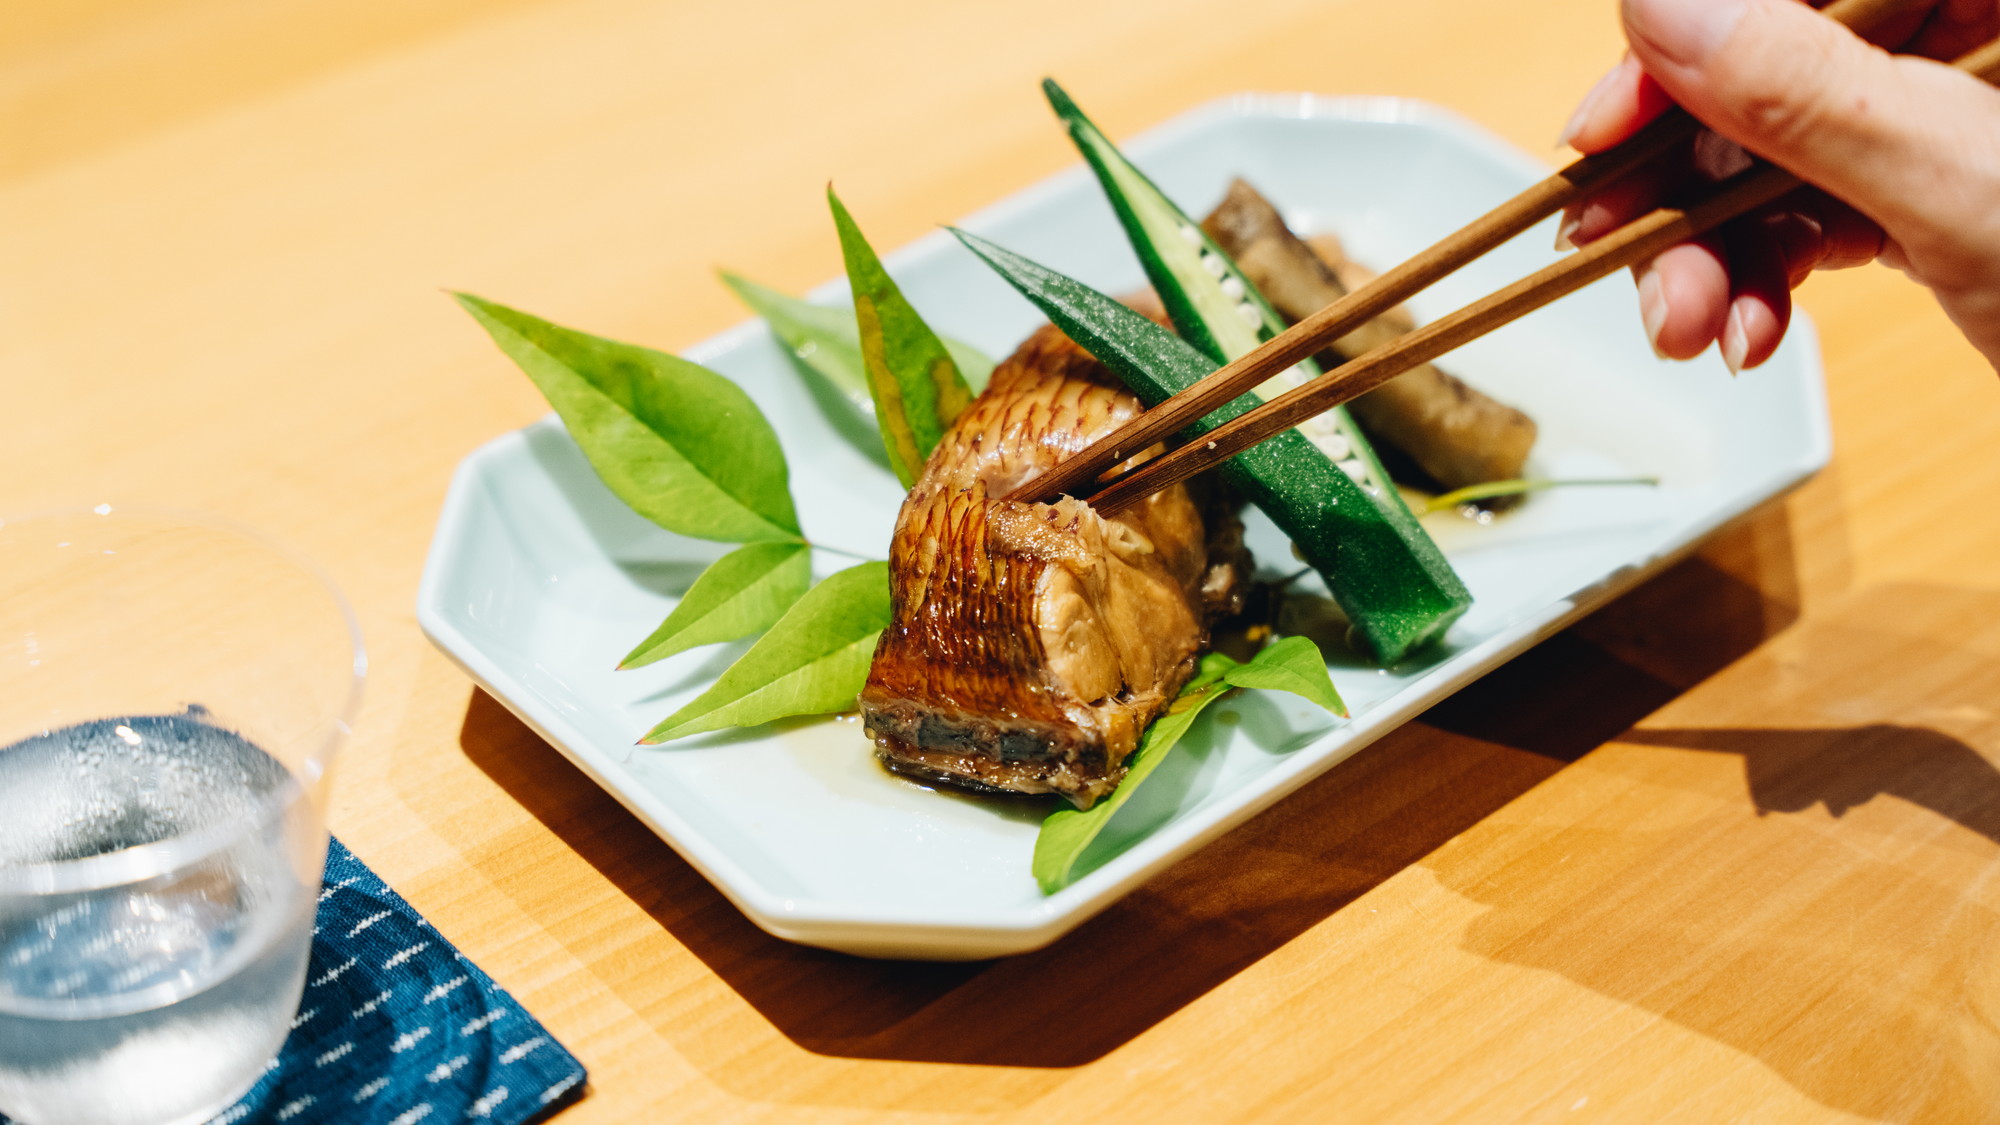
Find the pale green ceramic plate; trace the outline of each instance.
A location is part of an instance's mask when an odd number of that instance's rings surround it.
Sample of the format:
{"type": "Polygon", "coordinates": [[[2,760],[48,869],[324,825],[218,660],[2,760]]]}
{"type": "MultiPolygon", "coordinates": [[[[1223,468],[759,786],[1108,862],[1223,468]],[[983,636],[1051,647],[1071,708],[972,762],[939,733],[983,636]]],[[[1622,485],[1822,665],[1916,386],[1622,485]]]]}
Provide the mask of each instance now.
{"type": "MultiPolygon", "coordinates": [[[[1550,491],[1490,527],[1459,526],[1439,537],[1478,600],[1444,645],[1421,662],[1382,673],[1349,660],[1332,670],[1355,715],[1341,723],[1288,694],[1255,692],[1226,701],[1109,827],[1066,890],[1043,897],[1028,871],[1038,821],[1050,805],[936,793],[881,771],[854,721],[808,720],[642,748],[634,739],[712,680],[744,646],[705,648],[630,673],[611,670],[721,547],[672,535],[639,519],[602,487],[554,418],[497,439],[464,461],[447,500],[418,601],[427,634],[491,692],[645,821],[765,930],[788,939],[871,956],[978,959],[1044,946],[1155,874],[1498,664],[1671,562],[1716,528],[1806,479],[1830,457],[1828,422],[1812,330],[1802,322],[1769,364],[1736,380],[1717,361],[1664,365],[1645,346],[1628,280],[1620,276],[1571,297],[1454,354],[1447,366],[1540,422],[1534,476],[1659,475],[1661,488],[1550,491]]],[[[1130,143],[1128,152],[1192,213],[1203,213],[1240,174],[1277,202],[1298,229],[1338,231],[1356,258],[1385,267],[1426,245],[1542,176],[1547,169],[1458,118],[1417,102],[1292,96],[1241,96],[1193,111],[1130,143]]],[[[902,490],[822,418],[783,349],[754,321],[686,353],[741,383],[771,418],[791,459],[797,504],[812,540],[866,556],[883,557],[902,490]]],[[[1143,279],[1094,183],[1079,167],[1000,202],[962,225],[1116,294],[1143,279]]],[[[942,232],[891,255],[889,267],[936,329],[1003,356],[1038,322],[1029,305],[942,232]]],[[[1433,317],[1548,263],[1553,232],[1537,229],[1420,297],[1418,315],[1433,317]]],[[[1262,518],[1252,518],[1251,547],[1273,573],[1295,569],[1286,543],[1262,518]]],[[[845,289],[830,284],[815,296],[838,303],[845,289]]],[[[820,574],[850,562],[827,554],[820,574]]]]}

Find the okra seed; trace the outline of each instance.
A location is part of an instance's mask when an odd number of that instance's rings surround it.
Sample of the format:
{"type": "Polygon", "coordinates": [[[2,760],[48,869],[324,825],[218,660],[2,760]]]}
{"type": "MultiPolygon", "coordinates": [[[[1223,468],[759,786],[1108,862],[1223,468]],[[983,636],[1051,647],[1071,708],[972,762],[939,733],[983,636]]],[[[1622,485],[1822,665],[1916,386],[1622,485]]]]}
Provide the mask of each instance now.
{"type": "Polygon", "coordinates": [[[1262,314],[1257,308],[1248,302],[1243,302],[1236,306],[1237,313],[1246,323],[1253,327],[1261,327],[1263,322],[1262,314]]]}
{"type": "MultiPolygon", "coordinates": [[[[1350,440],[1336,429],[1322,436],[1318,443],[1323,452],[1329,457],[1339,462],[1349,461],[1353,451],[1350,440]]],[[[1353,459],[1353,463],[1359,464],[1358,459],[1353,459]]]]}
{"type": "Polygon", "coordinates": [[[1209,252],[1204,252],[1201,256],[1201,263],[1204,269],[1213,276],[1219,278],[1223,276],[1226,270],[1225,265],[1220,256],[1209,252]]]}
{"type": "Polygon", "coordinates": [[[1245,295],[1245,288],[1241,279],[1231,274],[1223,279],[1220,286],[1222,293],[1231,300],[1242,300],[1245,295]]]}
{"type": "Polygon", "coordinates": [[[1183,224],[1179,229],[1180,236],[1189,244],[1198,247],[1202,245],[1203,239],[1199,230],[1191,224],[1183,224]]]}
{"type": "Polygon", "coordinates": [[[1352,457],[1335,462],[1339,468],[1356,484],[1364,486],[1368,484],[1368,475],[1367,468],[1358,457],[1352,457]]]}

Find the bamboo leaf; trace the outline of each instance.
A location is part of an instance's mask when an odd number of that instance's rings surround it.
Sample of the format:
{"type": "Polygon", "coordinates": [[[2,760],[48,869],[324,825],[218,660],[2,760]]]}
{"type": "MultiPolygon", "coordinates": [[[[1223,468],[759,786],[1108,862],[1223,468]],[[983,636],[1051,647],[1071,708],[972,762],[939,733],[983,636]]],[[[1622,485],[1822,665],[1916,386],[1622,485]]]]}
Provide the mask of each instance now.
{"type": "Polygon", "coordinates": [[[1331,681],[1322,653],[1311,640],[1303,636],[1290,636],[1279,640],[1259,651],[1252,661],[1228,668],[1223,675],[1223,681],[1233,687],[1288,691],[1301,696],[1342,717],[1348,717],[1348,710],[1331,681]]]}
{"type": "Polygon", "coordinates": [[[860,346],[880,428],[894,470],[905,487],[913,485],[924,462],[949,425],[970,401],[973,393],[948,350],[901,293],[839,199],[829,187],[828,198],[839,236],[853,297],[860,346]]]}
{"type": "Polygon", "coordinates": [[[837,573],[810,589],[755,645],[725,671],[707,691],[650,730],[640,742],[653,745],[708,730],[759,724],[787,716],[833,712],[851,708],[865,682],[876,640],[891,618],[887,563],[867,562],[837,573]]]}
{"type": "Polygon", "coordinates": [[[1077,862],[1115,814],[1190,729],[1198,715],[1211,702],[1233,688],[1260,688],[1293,691],[1345,718],[1347,710],[1334,689],[1319,649],[1307,637],[1287,637],[1264,648],[1247,664],[1213,651],[1203,657],[1196,675],[1142,737],[1120,786],[1087,810],[1059,809],[1044,820],[1035,846],[1031,869],[1043,893],[1052,893],[1066,885],[1077,862]]]}
{"type": "Polygon", "coordinates": [[[746,544],[706,568],[659,627],[619,663],[620,670],[643,666],[698,646],[733,640],[768,629],[806,593],[811,581],[809,547],[803,543],[776,542],[746,544]]]}
{"type": "Polygon", "coordinates": [[[788,486],[788,469],[775,432],[749,397],[727,378],[669,354],[578,332],[462,292],[455,297],[542,391],[605,484],[637,512],[665,528],[692,537],[733,542],[800,541],[800,528],[788,486]]]}
{"type": "Polygon", "coordinates": [[[723,270],[720,278],[754,313],[765,320],[772,331],[803,367],[818,375],[835,390],[872,416],[874,409],[855,320],[851,310],[817,305],[723,270]]]}
{"type": "Polygon", "coordinates": [[[875,416],[851,304],[831,308],[812,304],[726,272],[720,276],[751,310],[763,318],[779,344],[789,352],[790,361],[823,417],[842,438],[866,458],[889,470],[891,466],[875,416]]]}
{"type": "MultiPolygon", "coordinates": [[[[792,353],[799,363],[872,418],[874,404],[861,351],[858,326],[850,308],[820,306],[728,271],[721,271],[720,277],[748,308],[765,320],[774,334],[792,353]]],[[[976,392],[985,386],[995,363],[972,345],[949,337],[939,337],[971,389],[976,392]]]]}

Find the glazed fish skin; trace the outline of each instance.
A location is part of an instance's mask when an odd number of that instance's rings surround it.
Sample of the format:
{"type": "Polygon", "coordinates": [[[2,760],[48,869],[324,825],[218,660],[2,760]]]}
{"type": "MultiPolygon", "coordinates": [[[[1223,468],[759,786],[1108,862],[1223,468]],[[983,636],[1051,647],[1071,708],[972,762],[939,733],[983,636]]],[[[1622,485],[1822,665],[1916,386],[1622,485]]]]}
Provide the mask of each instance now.
{"type": "Polygon", "coordinates": [[[902,773],[981,790],[1062,794],[1084,808],[1114,787],[1144,728],[1190,677],[1213,619],[1238,607],[1249,568],[1234,510],[1177,486],[1108,521],[1074,498],[1030,506],[996,499],[1135,415],[1141,407],[1101,366],[1052,326],[1038,331],[995,371],[987,389],[954,422],[903,503],[890,549],[893,618],[878,645],[861,702],[864,723],[884,763],[902,773]]]}
{"type": "MultiPolygon", "coordinates": [[[[1431,364],[1421,364],[1347,404],[1370,437],[1394,445],[1447,490],[1478,483],[1519,478],[1538,433],[1536,423],[1522,411],[1495,400],[1431,364]]],[[[1202,226],[1234,258],[1246,275],[1288,321],[1297,322],[1371,280],[1374,274],[1347,258],[1337,238],[1326,234],[1302,241],[1289,230],[1273,205],[1240,178],[1202,226]]],[[[1415,328],[1409,311],[1399,306],[1364,324],[1332,344],[1329,368],[1391,342],[1415,328]]]]}

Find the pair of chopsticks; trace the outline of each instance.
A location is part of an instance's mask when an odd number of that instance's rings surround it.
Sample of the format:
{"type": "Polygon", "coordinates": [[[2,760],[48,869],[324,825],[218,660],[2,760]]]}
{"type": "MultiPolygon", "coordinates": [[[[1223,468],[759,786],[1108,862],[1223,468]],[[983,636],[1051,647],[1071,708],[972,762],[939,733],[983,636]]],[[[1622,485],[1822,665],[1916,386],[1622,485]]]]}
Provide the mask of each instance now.
{"type": "MultiPolygon", "coordinates": [[[[1583,157],[1367,284],[1298,323],[1009,493],[1005,499],[1032,503],[1080,493],[1102,515],[1111,515],[1166,487],[1191,477],[1250,447],[1624,267],[1632,266],[1799,188],[1800,180],[1780,168],[1758,164],[1721,183],[1706,198],[1685,208],[1661,207],[1596,240],[1562,260],[1269,401],[1190,442],[1125,472],[1092,493],[1104,472],[1277,375],[1559,210],[1595,193],[1692,138],[1702,126],[1676,107],[1612,150],[1583,157]]],[[[1840,0],[1823,11],[1865,37],[1897,14],[1909,0],[1840,0]]],[[[2000,40],[1958,58],[1953,65],[1990,82],[2000,83],[2000,40]]]]}

